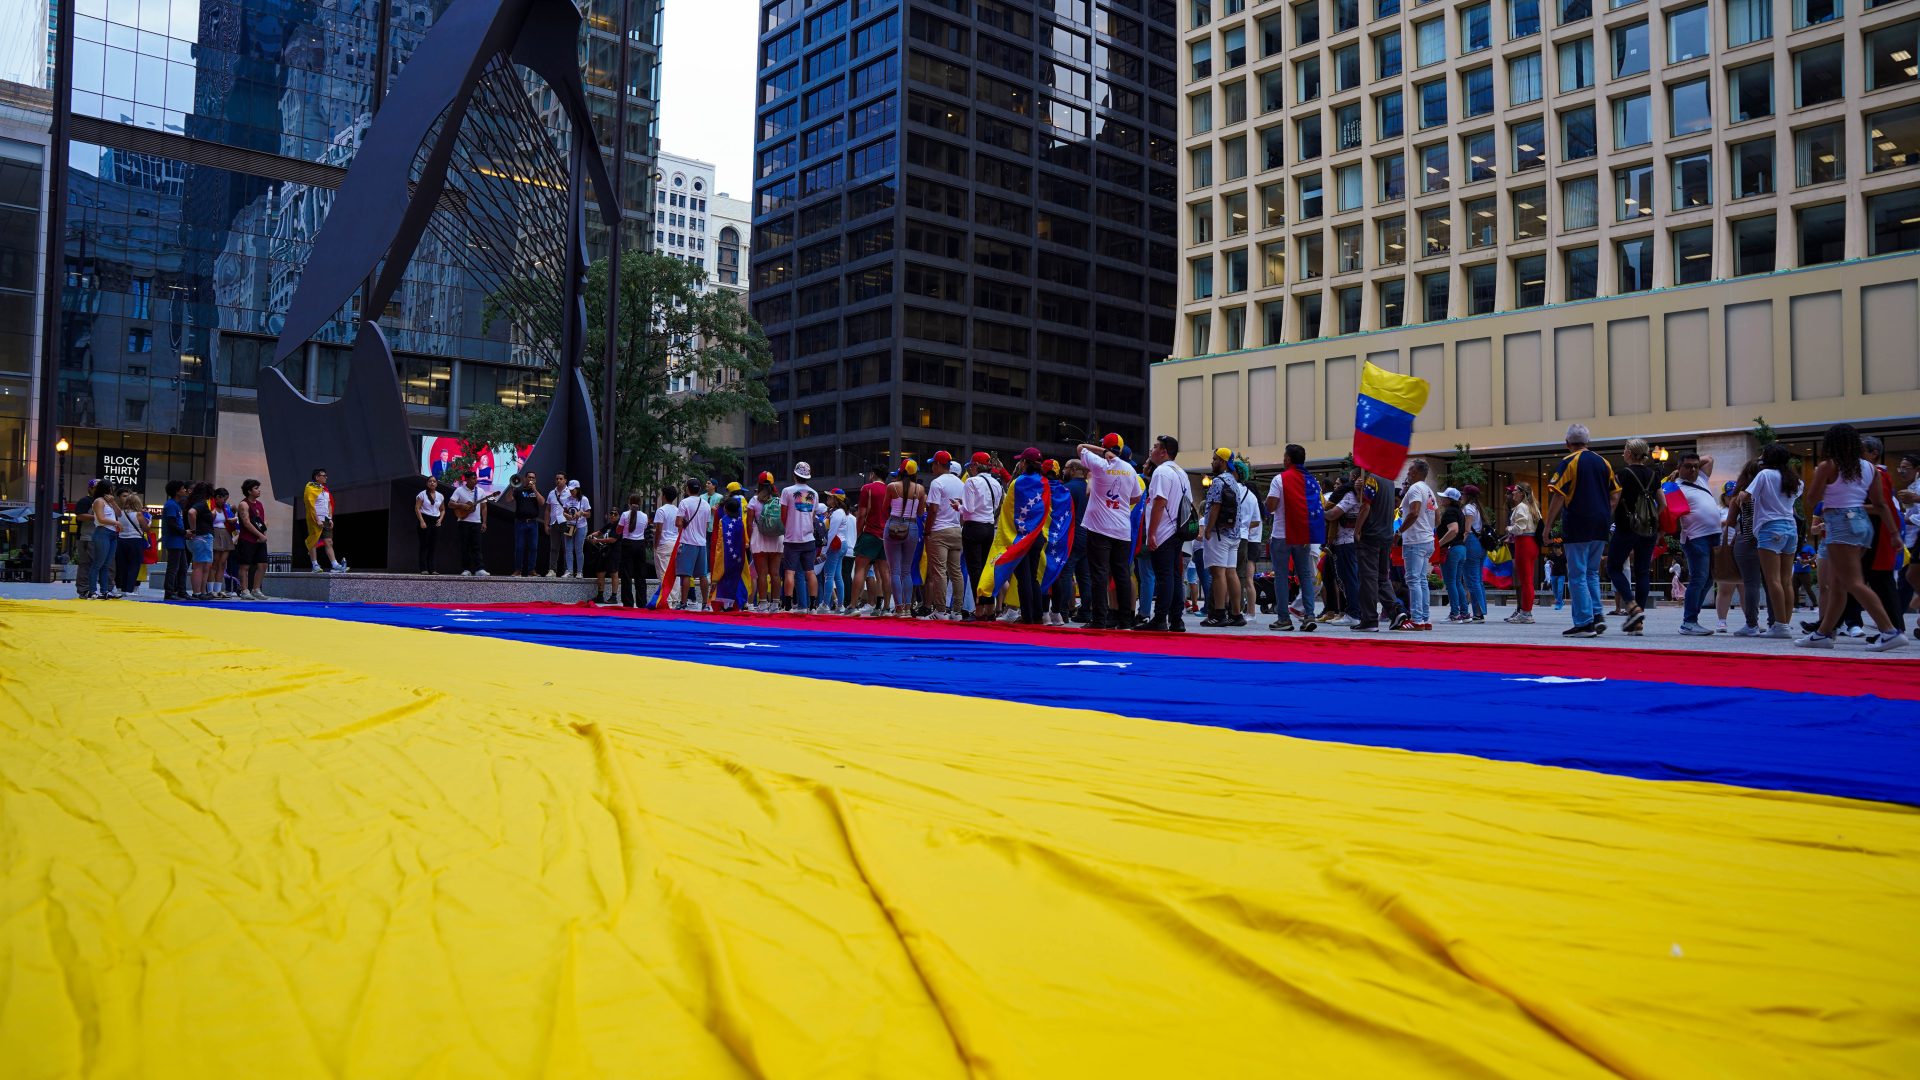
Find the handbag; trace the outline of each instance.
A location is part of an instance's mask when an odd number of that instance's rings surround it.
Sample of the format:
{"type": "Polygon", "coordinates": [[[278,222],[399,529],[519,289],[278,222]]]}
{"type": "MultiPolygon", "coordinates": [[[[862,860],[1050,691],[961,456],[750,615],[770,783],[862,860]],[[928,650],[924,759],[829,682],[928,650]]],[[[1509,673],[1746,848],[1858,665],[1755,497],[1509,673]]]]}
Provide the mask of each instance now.
{"type": "Polygon", "coordinates": [[[1735,561],[1731,545],[1722,543],[1714,548],[1712,558],[1712,575],[1715,581],[1736,582],[1740,580],[1741,576],[1735,561]]]}

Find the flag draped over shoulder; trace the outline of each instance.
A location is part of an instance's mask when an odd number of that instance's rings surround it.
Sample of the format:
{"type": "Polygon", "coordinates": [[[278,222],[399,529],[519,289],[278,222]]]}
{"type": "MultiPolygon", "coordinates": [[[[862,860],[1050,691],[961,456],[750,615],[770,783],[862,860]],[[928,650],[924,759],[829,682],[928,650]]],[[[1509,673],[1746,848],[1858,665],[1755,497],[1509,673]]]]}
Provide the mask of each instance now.
{"type": "Polygon", "coordinates": [[[1019,561],[1043,541],[1045,522],[1049,511],[1050,496],[1044,479],[1038,475],[1023,474],[1015,478],[1001,505],[995,540],[979,580],[981,594],[999,597],[1004,590],[1008,603],[1018,603],[1018,592],[1012,578],[1019,561]]]}
{"type": "Polygon", "coordinates": [[[1353,457],[1355,465],[1367,471],[1389,477],[1398,475],[1407,457],[1414,420],[1427,402],[1430,387],[1426,380],[1389,371],[1365,361],[1360,381],[1354,429],[1353,457]]]}
{"type": "Polygon", "coordinates": [[[658,589],[648,602],[648,607],[663,610],[670,607],[676,579],[681,541],[681,534],[677,534],[666,561],[666,565],[656,567],[656,573],[660,583],[658,589]]]}
{"type": "Polygon", "coordinates": [[[1295,543],[1297,537],[1308,537],[1307,543],[1322,544],[1326,543],[1326,524],[1321,489],[1317,479],[1303,469],[1290,467],[1281,473],[1282,493],[1281,511],[1284,515],[1284,534],[1289,544],[1295,543]]]}
{"type": "Polygon", "coordinates": [[[1072,496],[1066,485],[1059,480],[1050,480],[1048,484],[1049,508],[1046,520],[1044,545],[1045,562],[1039,590],[1044,594],[1048,591],[1071,557],[1075,528],[1072,496]]]}
{"type": "Polygon", "coordinates": [[[1129,548],[1129,562],[1138,557],[1140,541],[1143,537],[1146,520],[1147,499],[1146,494],[1148,486],[1147,478],[1143,475],[1139,477],[1140,493],[1134,502],[1130,511],[1130,526],[1131,542],[1129,548]]]}
{"type": "MultiPolygon", "coordinates": [[[[748,553],[747,525],[743,518],[734,514],[722,514],[717,523],[718,542],[714,546],[718,570],[715,574],[715,599],[724,608],[742,609],[748,601],[743,576],[748,553]]],[[[731,501],[737,506],[740,497],[734,495],[731,501]]]]}

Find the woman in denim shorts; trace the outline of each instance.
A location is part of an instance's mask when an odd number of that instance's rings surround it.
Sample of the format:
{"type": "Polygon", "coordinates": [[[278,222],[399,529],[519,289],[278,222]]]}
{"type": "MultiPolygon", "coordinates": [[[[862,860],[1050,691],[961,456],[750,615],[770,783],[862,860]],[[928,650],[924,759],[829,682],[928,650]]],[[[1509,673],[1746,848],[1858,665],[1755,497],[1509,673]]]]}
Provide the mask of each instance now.
{"type": "Polygon", "coordinates": [[[1793,597],[1792,580],[1794,556],[1799,544],[1799,524],[1794,511],[1794,501],[1802,485],[1798,473],[1791,468],[1791,455],[1785,445],[1775,442],[1762,451],[1759,470],[1731,502],[1737,511],[1751,510],[1756,552],[1769,605],[1771,623],[1765,635],[1784,639],[1792,636],[1789,624],[1793,597]]]}
{"type": "Polygon", "coordinates": [[[1825,534],[1819,553],[1825,564],[1821,593],[1821,616],[1818,629],[1796,640],[1798,646],[1810,648],[1833,648],[1834,630],[1843,615],[1847,595],[1854,597],[1881,633],[1869,650],[1885,651],[1908,644],[1905,636],[1895,631],[1877,594],[1866,584],[1862,572],[1863,558],[1873,542],[1873,516],[1880,518],[1882,527],[1897,529],[1897,522],[1882,489],[1876,466],[1865,459],[1859,433],[1850,424],[1837,424],[1822,438],[1821,459],[1808,492],[1809,501],[1820,507],[1825,534]]]}

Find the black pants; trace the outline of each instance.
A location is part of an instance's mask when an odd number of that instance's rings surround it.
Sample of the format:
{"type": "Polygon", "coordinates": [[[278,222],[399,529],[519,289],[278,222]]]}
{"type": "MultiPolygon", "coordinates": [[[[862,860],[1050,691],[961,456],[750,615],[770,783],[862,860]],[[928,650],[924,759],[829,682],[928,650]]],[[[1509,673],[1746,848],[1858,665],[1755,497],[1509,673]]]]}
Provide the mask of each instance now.
{"type": "Polygon", "coordinates": [[[462,571],[474,573],[483,568],[481,556],[482,528],[480,522],[458,522],[462,546],[462,571]]]}
{"type": "Polygon", "coordinates": [[[1039,573],[1044,551],[1037,543],[1017,563],[1015,573],[1020,595],[1021,623],[1038,624],[1046,605],[1039,586],[1039,573]]]}
{"type": "Polygon", "coordinates": [[[622,539],[619,544],[620,576],[620,603],[627,607],[646,606],[648,598],[645,591],[648,578],[647,560],[648,546],[645,540],[622,539]]]}
{"type": "MultiPolygon", "coordinates": [[[[1862,579],[1880,600],[1893,627],[1900,632],[1905,633],[1904,612],[1898,606],[1894,570],[1875,570],[1862,568],[1862,579]]],[[[1849,595],[1843,614],[1842,625],[1851,626],[1865,626],[1864,612],[1858,601],[1849,595]]],[[[1874,548],[1867,548],[1862,562],[1871,559],[1874,548]]]]}
{"type": "Polygon", "coordinates": [[[1089,547],[1093,534],[1083,526],[1075,530],[1074,544],[1068,568],[1079,596],[1078,609],[1085,610],[1090,608],[1091,580],[1089,547]]]}
{"type": "Polygon", "coordinates": [[[437,539],[441,518],[433,516],[422,517],[429,524],[419,529],[418,546],[418,569],[422,571],[431,571],[434,567],[437,539]]]}
{"type": "Polygon", "coordinates": [[[1650,566],[1655,537],[1641,536],[1628,528],[1616,527],[1607,548],[1608,579],[1613,588],[1616,606],[1622,605],[1631,594],[1634,604],[1644,609],[1648,604],[1650,585],[1650,566]],[[1626,573],[1629,557],[1633,573],[1631,586],[1627,583],[1626,573]]]}
{"type": "Polygon", "coordinates": [[[170,597],[187,595],[189,587],[190,557],[189,551],[185,546],[165,549],[166,563],[164,596],[170,597]]]}
{"type": "Polygon", "coordinates": [[[1383,606],[1390,616],[1399,614],[1400,607],[1391,586],[1389,547],[1385,544],[1361,540],[1355,544],[1359,567],[1357,588],[1358,596],[1357,613],[1363,624],[1373,625],[1380,622],[1383,606]]]}
{"type": "Polygon", "coordinates": [[[1150,552],[1155,581],[1155,603],[1153,621],[1171,628],[1183,627],[1185,581],[1181,569],[1181,545],[1177,535],[1168,539],[1150,552]]]}
{"type": "Polygon", "coordinates": [[[1135,591],[1131,570],[1130,541],[1118,540],[1101,534],[1088,532],[1087,560],[1090,570],[1089,598],[1090,624],[1095,627],[1132,624],[1135,606],[1135,591]],[[1115,591],[1115,603],[1112,610],[1108,604],[1108,586],[1111,581],[1115,591]]]}
{"type": "Polygon", "coordinates": [[[139,570],[143,562],[147,543],[143,538],[130,538],[122,536],[117,543],[115,552],[116,568],[116,585],[122,593],[133,593],[138,587],[138,578],[139,570]]]}
{"type": "MultiPolygon", "coordinates": [[[[993,524],[981,522],[967,522],[962,524],[962,545],[967,573],[978,576],[987,564],[987,558],[994,540],[995,530],[993,524]]],[[[977,583],[977,578],[974,584],[978,594],[977,583]]]]}

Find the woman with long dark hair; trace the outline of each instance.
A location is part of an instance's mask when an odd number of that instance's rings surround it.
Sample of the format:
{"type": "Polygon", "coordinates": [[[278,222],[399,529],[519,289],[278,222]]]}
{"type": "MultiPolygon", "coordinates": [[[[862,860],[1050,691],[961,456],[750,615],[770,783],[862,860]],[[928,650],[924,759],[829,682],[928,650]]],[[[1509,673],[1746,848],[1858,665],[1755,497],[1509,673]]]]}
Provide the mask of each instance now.
{"type": "Polygon", "coordinates": [[[1879,630],[1879,638],[1867,648],[1882,652],[1908,644],[1904,635],[1896,632],[1878,595],[1867,584],[1862,573],[1862,560],[1873,538],[1872,516],[1880,517],[1882,527],[1898,531],[1897,521],[1882,489],[1875,466],[1865,458],[1859,433],[1848,423],[1832,426],[1822,440],[1821,457],[1807,496],[1820,510],[1823,535],[1821,546],[1827,572],[1821,583],[1820,620],[1816,630],[1795,640],[1796,645],[1808,648],[1833,648],[1835,629],[1843,614],[1848,595],[1854,598],[1879,630]]]}
{"type": "Polygon", "coordinates": [[[1791,453],[1784,444],[1772,443],[1762,451],[1758,470],[1746,481],[1732,503],[1738,513],[1751,513],[1754,551],[1768,603],[1770,624],[1764,635],[1775,638],[1791,638],[1791,625],[1794,559],[1800,533],[1793,502],[1801,489],[1801,477],[1791,466],[1791,453]]]}
{"type": "Polygon", "coordinates": [[[140,495],[131,489],[119,495],[118,505],[120,513],[115,551],[117,586],[121,593],[131,593],[137,590],[139,585],[138,577],[147,546],[146,532],[149,521],[140,495]]]}

